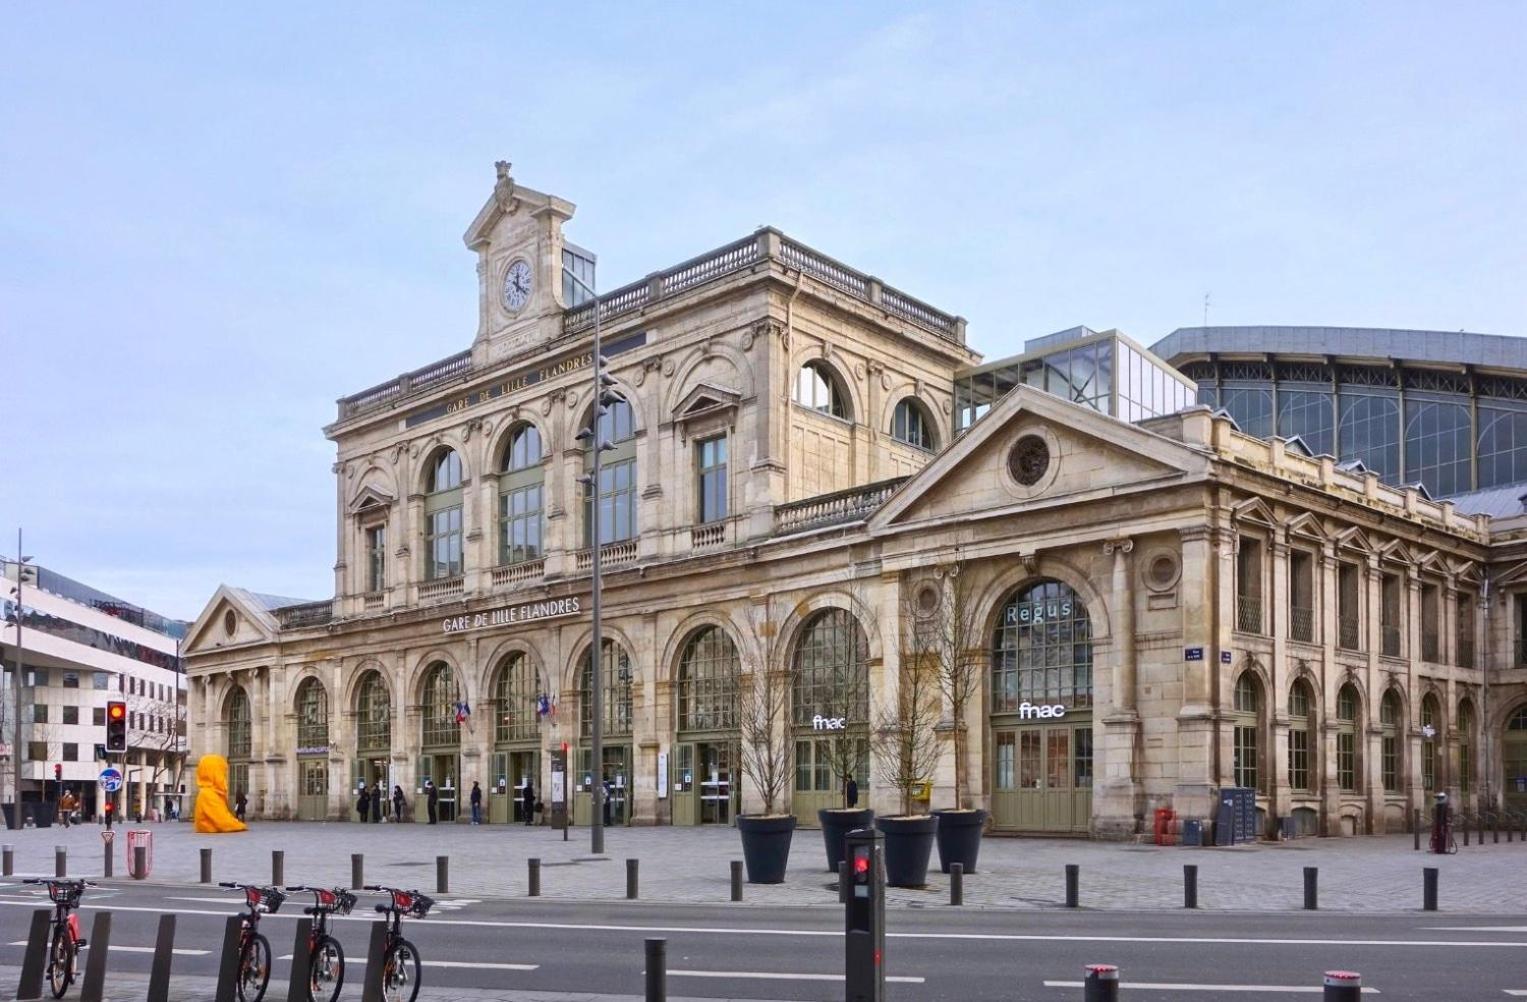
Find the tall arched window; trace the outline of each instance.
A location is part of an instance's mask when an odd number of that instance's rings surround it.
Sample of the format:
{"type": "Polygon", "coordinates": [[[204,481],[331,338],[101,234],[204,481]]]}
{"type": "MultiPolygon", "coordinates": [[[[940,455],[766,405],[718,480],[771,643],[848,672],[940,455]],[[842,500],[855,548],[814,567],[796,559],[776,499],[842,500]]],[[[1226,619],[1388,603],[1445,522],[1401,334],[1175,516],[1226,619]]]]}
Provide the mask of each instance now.
{"type": "Polygon", "coordinates": [[[1260,679],[1250,670],[1242,672],[1237,681],[1234,692],[1234,706],[1235,718],[1233,739],[1234,751],[1233,774],[1236,787],[1259,789],[1260,716],[1262,708],[1262,691],[1260,679]]]}
{"type": "Polygon", "coordinates": [[[737,728],[737,681],[740,670],[740,661],[737,650],[729,636],[718,627],[708,626],[694,633],[684,648],[678,671],[678,729],[685,732],[730,729],[737,728]]]}
{"type": "MultiPolygon", "coordinates": [[[[637,465],[634,417],[630,404],[617,396],[604,409],[598,420],[598,442],[610,446],[601,457],[598,497],[599,537],[602,546],[635,538],[638,530],[636,513],[637,465]]],[[[592,541],[592,519],[595,506],[592,486],[585,482],[585,515],[584,524],[585,546],[592,541]]],[[[585,452],[585,469],[592,471],[594,451],[589,447],[585,452]]]]}
{"type": "Polygon", "coordinates": [[[1302,679],[1294,682],[1290,690],[1288,705],[1289,727],[1288,762],[1288,779],[1290,787],[1296,790],[1311,790],[1311,736],[1314,730],[1314,722],[1311,715],[1312,700],[1308,683],[1302,679]]]}
{"type": "Polygon", "coordinates": [[[366,674],[359,686],[356,705],[357,717],[357,752],[385,752],[391,749],[391,700],[388,688],[380,672],[372,670],[366,674]]]}
{"type": "Polygon", "coordinates": [[[891,433],[896,440],[926,451],[934,451],[937,446],[933,419],[921,402],[912,397],[906,397],[897,404],[893,414],[891,433]]]}
{"type": "Polygon", "coordinates": [[[1342,686],[1337,695],[1336,718],[1336,775],[1338,788],[1345,792],[1355,792],[1358,788],[1359,762],[1357,732],[1360,710],[1360,701],[1356,689],[1350,682],[1342,686]]]}
{"type": "Polygon", "coordinates": [[[1399,792],[1401,754],[1400,745],[1400,735],[1403,712],[1398,694],[1391,689],[1382,699],[1380,709],[1381,751],[1381,774],[1384,791],[1399,792]]]}
{"type": "Polygon", "coordinates": [[[329,703],[327,691],[318,679],[310,676],[299,685],[296,701],[298,750],[313,753],[327,749],[329,742],[329,703]]]}
{"type": "Polygon", "coordinates": [[[795,402],[818,412],[846,420],[850,417],[845,394],[833,369],[825,361],[813,360],[803,364],[798,372],[794,395],[795,402]]]}
{"type": "Polygon", "coordinates": [[[536,738],[538,734],[537,700],[541,692],[539,673],[524,652],[516,651],[508,654],[501,660],[494,687],[495,713],[495,740],[501,742],[536,738]]]}
{"type": "Polygon", "coordinates": [[[1004,609],[995,630],[992,664],[992,713],[1018,712],[1022,703],[1060,703],[1074,708],[1092,705],[1092,643],[1089,618],[1084,604],[1070,587],[1056,580],[1034,582],[1014,595],[1004,609]]]}
{"type": "Polygon", "coordinates": [[[512,430],[500,465],[499,486],[499,564],[507,565],[540,559],[543,553],[544,473],[542,443],[539,430],[533,424],[521,423],[512,430]]]}
{"type": "MultiPolygon", "coordinates": [[[[622,646],[606,638],[602,643],[602,656],[600,660],[600,673],[603,684],[603,737],[627,736],[631,733],[633,708],[632,699],[632,673],[629,657],[622,646]]],[[[591,735],[593,715],[593,667],[590,648],[584,652],[580,673],[580,715],[583,737],[591,735]]]]}
{"type": "Polygon", "coordinates": [[[815,613],[803,627],[793,655],[793,690],[794,722],[799,727],[812,727],[813,716],[840,717],[855,726],[868,725],[869,700],[867,641],[858,623],[848,611],[832,607],[815,613]]]}
{"type": "Polygon", "coordinates": [[[422,744],[426,746],[453,745],[458,744],[460,739],[460,722],[458,718],[461,705],[460,689],[451,666],[444,662],[434,662],[426,671],[422,694],[422,744]]]}
{"type": "Polygon", "coordinates": [[[1471,700],[1465,699],[1460,701],[1457,713],[1457,725],[1459,756],[1459,792],[1466,794],[1471,791],[1474,768],[1474,713],[1471,700]]]}
{"type": "Polygon", "coordinates": [[[1441,710],[1435,695],[1429,694],[1423,698],[1420,711],[1420,720],[1422,739],[1421,747],[1423,788],[1430,792],[1438,789],[1437,749],[1441,734],[1441,710]]]}
{"type": "Polygon", "coordinates": [[[226,703],[225,716],[227,731],[227,757],[232,758],[248,758],[252,751],[252,718],[250,701],[246,692],[242,686],[236,686],[229,695],[226,703]]]}
{"type": "Polygon", "coordinates": [[[426,485],[425,507],[425,577],[432,580],[456,577],[463,572],[462,548],[463,530],[462,516],[463,508],[462,469],[459,455],[453,450],[447,449],[438,453],[431,463],[426,485]]]}

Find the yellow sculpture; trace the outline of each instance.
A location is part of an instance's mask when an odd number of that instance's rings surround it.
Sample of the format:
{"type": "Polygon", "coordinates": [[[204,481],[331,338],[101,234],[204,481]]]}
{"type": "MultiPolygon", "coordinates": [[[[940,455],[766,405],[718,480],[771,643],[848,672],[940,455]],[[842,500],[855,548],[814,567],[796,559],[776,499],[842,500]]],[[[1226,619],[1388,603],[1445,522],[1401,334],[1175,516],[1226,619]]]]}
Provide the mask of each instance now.
{"type": "Polygon", "coordinates": [[[227,833],[247,830],[247,825],[236,818],[230,810],[227,801],[229,764],[223,755],[209,754],[201,757],[198,762],[197,775],[198,790],[194,812],[194,828],[197,833],[227,833]]]}

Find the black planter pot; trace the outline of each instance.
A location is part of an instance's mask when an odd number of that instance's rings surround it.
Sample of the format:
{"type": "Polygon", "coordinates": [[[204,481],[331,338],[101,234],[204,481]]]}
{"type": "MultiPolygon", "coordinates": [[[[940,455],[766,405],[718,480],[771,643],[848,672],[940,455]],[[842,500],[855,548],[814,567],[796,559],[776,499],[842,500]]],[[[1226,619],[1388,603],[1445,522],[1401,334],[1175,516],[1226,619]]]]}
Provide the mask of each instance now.
{"type": "Polygon", "coordinates": [[[35,826],[39,828],[51,827],[56,815],[56,803],[51,801],[46,801],[31,804],[30,806],[35,826]]]}
{"type": "Polygon", "coordinates": [[[825,846],[828,872],[836,875],[840,863],[845,857],[845,837],[848,832],[858,829],[871,827],[874,822],[874,811],[868,808],[845,808],[841,809],[821,809],[817,812],[825,846]]]}
{"type": "Polygon", "coordinates": [[[3,812],[5,827],[10,830],[15,830],[22,827],[22,816],[18,815],[16,811],[16,807],[14,803],[4,803],[0,808],[3,812]]]}
{"type": "Polygon", "coordinates": [[[797,821],[793,815],[764,817],[739,815],[736,820],[741,835],[747,878],[750,883],[775,884],[784,882],[792,836],[797,821]]]}
{"type": "Polygon", "coordinates": [[[900,887],[921,887],[926,885],[927,868],[938,829],[938,820],[934,815],[903,817],[882,817],[875,820],[876,827],[885,835],[885,863],[887,885],[900,887]]]}
{"type": "Polygon", "coordinates": [[[965,874],[975,873],[987,813],[983,810],[942,810],[933,812],[938,819],[937,840],[941,871],[948,874],[953,863],[961,863],[965,874]]]}

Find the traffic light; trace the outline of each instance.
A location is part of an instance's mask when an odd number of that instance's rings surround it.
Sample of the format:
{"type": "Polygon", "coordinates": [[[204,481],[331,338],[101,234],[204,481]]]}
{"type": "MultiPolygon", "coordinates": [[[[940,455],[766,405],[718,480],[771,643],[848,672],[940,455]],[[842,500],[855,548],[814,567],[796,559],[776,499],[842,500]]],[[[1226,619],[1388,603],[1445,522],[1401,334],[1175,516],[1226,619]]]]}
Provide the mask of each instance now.
{"type": "Polygon", "coordinates": [[[57,763],[54,765],[55,781],[61,782],[62,776],[62,764],[57,763]]]}
{"type": "Polygon", "coordinates": [[[107,705],[106,720],[106,751],[111,752],[125,752],[127,748],[127,714],[125,701],[109,701],[107,705]]]}

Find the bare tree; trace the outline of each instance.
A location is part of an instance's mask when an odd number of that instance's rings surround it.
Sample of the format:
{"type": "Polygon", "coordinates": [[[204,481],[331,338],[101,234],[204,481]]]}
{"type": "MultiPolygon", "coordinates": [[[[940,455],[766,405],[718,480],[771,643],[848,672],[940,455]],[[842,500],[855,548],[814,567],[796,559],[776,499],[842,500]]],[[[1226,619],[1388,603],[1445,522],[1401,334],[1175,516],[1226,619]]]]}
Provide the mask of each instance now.
{"type": "Polygon", "coordinates": [[[902,815],[912,814],[913,788],[930,779],[941,755],[941,742],[936,730],[941,714],[937,671],[932,661],[914,654],[901,659],[895,703],[880,714],[874,739],[877,751],[877,766],[880,779],[899,791],[902,815]]]}
{"type": "Polygon", "coordinates": [[[902,658],[914,660],[931,671],[936,685],[950,709],[953,725],[956,807],[969,808],[968,735],[965,716],[971,701],[979,695],[985,667],[982,625],[979,621],[974,584],[966,566],[961,560],[940,566],[939,580],[917,588],[904,602],[903,622],[907,625],[902,658]]]}
{"type": "Polygon", "coordinates": [[[763,801],[763,815],[774,815],[791,781],[792,745],[790,730],[790,681],[788,672],[763,670],[743,674],[738,677],[737,707],[741,746],[741,771],[753,784],[763,801]]]}
{"type": "Polygon", "coordinates": [[[149,773],[146,796],[149,802],[141,806],[146,814],[153,806],[162,777],[173,790],[178,790],[185,767],[187,702],[181,676],[170,687],[170,700],[161,700],[139,688],[138,693],[126,696],[131,721],[133,713],[141,724],[130,733],[130,746],[133,751],[144,753],[144,767],[149,773]]]}

